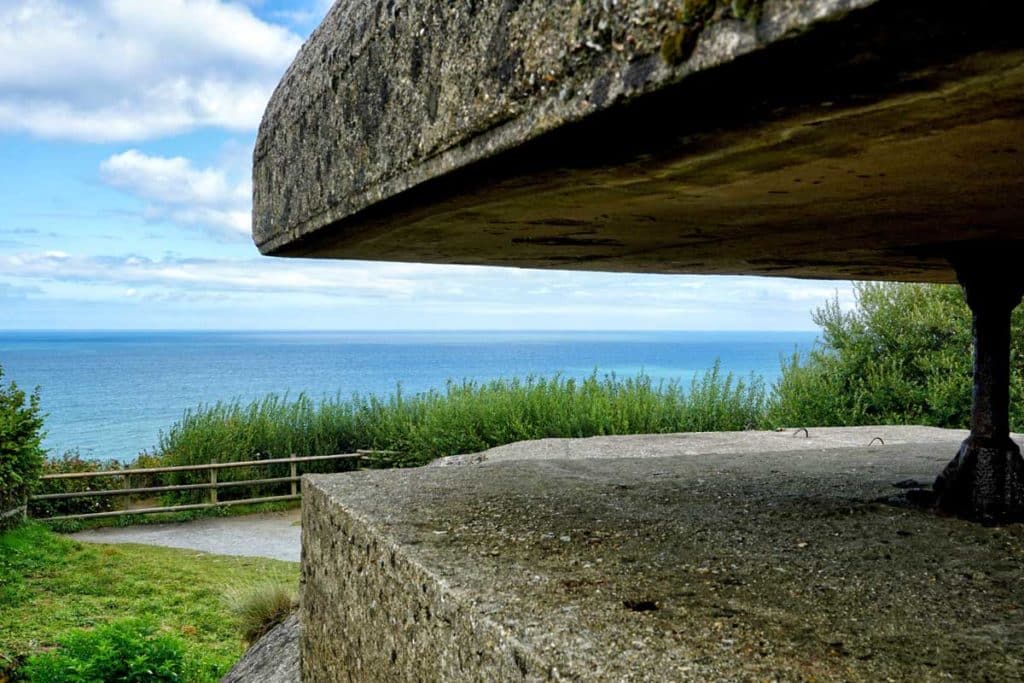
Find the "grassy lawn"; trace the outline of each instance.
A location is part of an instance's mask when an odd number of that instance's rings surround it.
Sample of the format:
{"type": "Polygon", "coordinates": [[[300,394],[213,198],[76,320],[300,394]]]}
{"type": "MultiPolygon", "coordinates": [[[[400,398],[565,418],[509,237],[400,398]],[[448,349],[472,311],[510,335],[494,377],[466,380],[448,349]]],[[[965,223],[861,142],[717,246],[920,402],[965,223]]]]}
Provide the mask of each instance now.
{"type": "Polygon", "coordinates": [[[127,617],[145,617],[158,623],[160,631],[181,636],[193,656],[203,661],[203,680],[215,680],[229,668],[244,650],[239,619],[227,607],[224,595],[267,580],[298,581],[298,564],[268,559],[218,556],[185,550],[131,545],[83,545],[52,533],[39,524],[30,524],[0,535],[0,679],[26,656],[52,649],[57,639],[72,629],[92,627],[127,617]]]}

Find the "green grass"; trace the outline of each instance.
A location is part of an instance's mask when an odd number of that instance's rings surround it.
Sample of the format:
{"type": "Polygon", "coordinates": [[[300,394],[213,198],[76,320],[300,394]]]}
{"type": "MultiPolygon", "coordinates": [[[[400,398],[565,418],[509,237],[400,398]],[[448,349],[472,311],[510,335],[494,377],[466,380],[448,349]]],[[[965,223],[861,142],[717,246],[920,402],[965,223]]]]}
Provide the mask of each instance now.
{"type": "Polygon", "coordinates": [[[184,639],[192,656],[203,663],[201,680],[215,680],[227,670],[244,650],[240,618],[225,607],[225,595],[237,587],[258,579],[298,583],[298,564],[265,559],[217,556],[192,551],[145,546],[80,544],[56,535],[39,524],[29,524],[0,535],[0,676],[29,655],[50,650],[69,630],[94,627],[128,617],[144,615],[156,622],[161,632],[172,633],[184,639]]]}

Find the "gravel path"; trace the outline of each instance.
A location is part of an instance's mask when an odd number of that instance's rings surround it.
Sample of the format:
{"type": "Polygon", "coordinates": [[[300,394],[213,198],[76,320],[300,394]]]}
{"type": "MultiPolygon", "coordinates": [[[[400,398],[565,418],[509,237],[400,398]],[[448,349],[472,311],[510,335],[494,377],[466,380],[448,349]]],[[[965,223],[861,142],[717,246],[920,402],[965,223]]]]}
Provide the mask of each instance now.
{"type": "Polygon", "coordinates": [[[191,549],[217,554],[262,557],[295,562],[300,561],[300,510],[290,510],[283,512],[197,520],[192,522],[145,525],[120,528],[103,528],[84,531],[69,535],[74,540],[93,543],[129,543],[191,549]]]}

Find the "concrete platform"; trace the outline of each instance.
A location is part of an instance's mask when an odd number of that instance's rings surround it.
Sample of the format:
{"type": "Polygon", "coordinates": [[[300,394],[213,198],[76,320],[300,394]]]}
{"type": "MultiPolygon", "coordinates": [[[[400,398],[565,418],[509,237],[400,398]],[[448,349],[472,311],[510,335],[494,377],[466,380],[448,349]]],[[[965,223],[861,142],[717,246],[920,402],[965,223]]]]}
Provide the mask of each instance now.
{"type": "Polygon", "coordinates": [[[909,479],[929,483],[956,450],[963,433],[937,429],[866,428],[810,431],[810,439],[786,433],[650,436],[532,442],[416,470],[376,471],[305,477],[301,659],[305,681],[413,681],[1006,680],[1024,679],[1024,527],[988,528],[888,502],[909,479]]]}

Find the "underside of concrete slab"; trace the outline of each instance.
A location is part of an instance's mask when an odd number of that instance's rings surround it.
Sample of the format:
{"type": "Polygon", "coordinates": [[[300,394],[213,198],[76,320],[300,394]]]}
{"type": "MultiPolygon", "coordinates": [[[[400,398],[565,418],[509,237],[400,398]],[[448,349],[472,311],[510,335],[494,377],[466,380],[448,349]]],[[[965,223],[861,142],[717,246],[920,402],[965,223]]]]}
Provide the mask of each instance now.
{"type": "Polygon", "coordinates": [[[929,478],[963,436],[960,432],[861,428],[778,434],[682,435],[544,441],[535,453],[528,443],[426,469],[307,476],[304,482],[302,630],[301,646],[304,681],[520,680],[524,681],[775,680],[1020,680],[1024,675],[1024,584],[1019,580],[1024,554],[1024,528],[986,528],[899,504],[899,492],[929,478]]]}
{"type": "Polygon", "coordinates": [[[337,5],[300,54],[269,105],[256,148],[254,167],[254,237],[263,252],[277,255],[639,272],[754,274],[808,277],[952,282],[956,277],[948,259],[967,241],[1019,242],[1024,209],[1024,32],[1019,31],[1021,9],[1008,3],[945,3],[922,0],[621,1],[617,3],[483,0],[471,3],[344,2],[337,5]]]}

